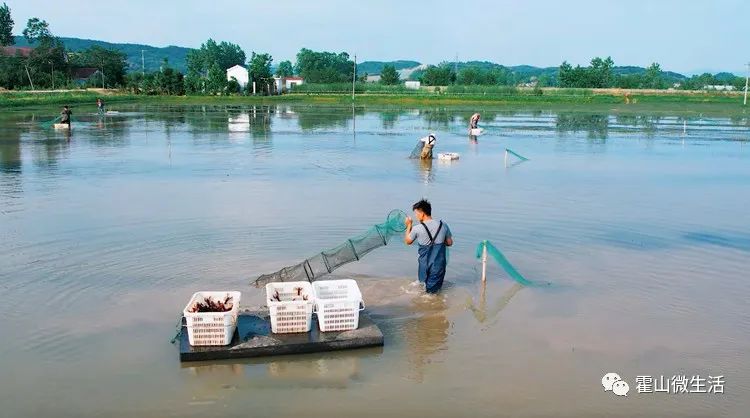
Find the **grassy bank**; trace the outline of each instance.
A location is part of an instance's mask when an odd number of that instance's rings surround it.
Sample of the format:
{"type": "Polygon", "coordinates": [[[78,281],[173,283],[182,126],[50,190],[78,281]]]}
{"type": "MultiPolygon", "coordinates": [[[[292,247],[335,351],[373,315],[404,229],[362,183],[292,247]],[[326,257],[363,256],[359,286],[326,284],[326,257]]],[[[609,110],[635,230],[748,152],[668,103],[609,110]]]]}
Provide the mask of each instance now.
{"type": "MultiPolygon", "coordinates": [[[[621,111],[677,111],[717,113],[743,113],[747,110],[742,104],[742,96],[738,94],[694,92],[656,91],[638,91],[571,89],[523,89],[504,87],[453,86],[441,89],[408,90],[398,86],[394,87],[382,86],[376,89],[359,92],[355,96],[355,104],[360,105],[413,107],[430,106],[492,107],[505,106],[543,108],[570,107],[600,108],[621,111]]],[[[318,85],[308,91],[276,96],[143,96],[114,91],[77,91],[36,93],[24,92],[10,92],[0,93],[0,108],[14,108],[86,104],[93,105],[97,97],[104,97],[108,105],[115,103],[127,103],[153,105],[240,105],[289,103],[294,104],[313,104],[352,105],[351,89],[346,93],[325,91],[333,88],[342,89],[343,85],[318,85]]]]}

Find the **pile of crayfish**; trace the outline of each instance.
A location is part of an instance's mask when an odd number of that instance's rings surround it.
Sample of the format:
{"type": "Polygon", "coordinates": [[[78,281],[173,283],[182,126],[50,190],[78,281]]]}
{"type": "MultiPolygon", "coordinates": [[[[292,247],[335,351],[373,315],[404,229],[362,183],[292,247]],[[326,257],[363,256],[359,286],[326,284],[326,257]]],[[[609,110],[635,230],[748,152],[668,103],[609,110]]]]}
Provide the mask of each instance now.
{"type": "MultiPolygon", "coordinates": [[[[308,295],[304,294],[303,296],[302,291],[305,290],[301,287],[295,287],[294,290],[296,292],[296,296],[300,296],[302,301],[308,301],[308,295]]],[[[281,296],[279,293],[278,288],[271,297],[270,300],[272,302],[276,301],[277,302],[281,302],[281,296]]],[[[300,298],[292,297],[291,301],[294,302],[300,300],[300,298]]]]}
{"type": "Polygon", "coordinates": [[[203,302],[197,301],[191,308],[189,312],[193,313],[216,312],[225,312],[230,311],[233,307],[233,297],[228,294],[222,301],[221,299],[214,301],[212,297],[206,297],[203,302]]]}

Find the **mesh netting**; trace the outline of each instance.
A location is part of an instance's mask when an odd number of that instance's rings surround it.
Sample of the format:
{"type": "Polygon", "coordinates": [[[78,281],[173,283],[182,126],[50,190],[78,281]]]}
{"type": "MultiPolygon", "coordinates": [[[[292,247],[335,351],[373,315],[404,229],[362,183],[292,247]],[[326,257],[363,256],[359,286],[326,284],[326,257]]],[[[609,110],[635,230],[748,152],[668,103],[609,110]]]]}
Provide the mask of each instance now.
{"type": "Polygon", "coordinates": [[[329,273],[343,265],[360,259],[371,251],[387,244],[391,237],[405,231],[405,213],[399,210],[392,210],[384,223],[374,225],[364,233],[349,239],[339,246],[323,251],[297,264],[285,267],[273,273],[262,275],[252,283],[256,286],[262,286],[272,282],[300,281],[304,280],[313,281],[329,273]]]}
{"type": "Polygon", "coordinates": [[[478,245],[476,253],[477,258],[481,258],[483,250],[486,246],[487,254],[493,257],[508,275],[521,285],[528,286],[534,285],[534,283],[528,280],[516,270],[512,264],[507,259],[493,244],[485,240],[478,245]]]}
{"type": "Polygon", "coordinates": [[[425,143],[420,140],[418,140],[414,148],[411,153],[409,158],[412,159],[417,159],[421,158],[421,152],[425,143]]]}

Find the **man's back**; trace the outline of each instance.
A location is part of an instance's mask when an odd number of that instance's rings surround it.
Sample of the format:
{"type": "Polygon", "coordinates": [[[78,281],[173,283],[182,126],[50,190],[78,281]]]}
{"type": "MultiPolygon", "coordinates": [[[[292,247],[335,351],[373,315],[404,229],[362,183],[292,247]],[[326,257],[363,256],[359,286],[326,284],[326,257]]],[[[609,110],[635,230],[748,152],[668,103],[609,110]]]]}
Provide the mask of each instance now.
{"type": "Polygon", "coordinates": [[[410,235],[411,239],[416,240],[419,245],[430,245],[430,233],[434,239],[434,244],[443,244],[448,237],[451,237],[451,233],[448,226],[444,221],[440,227],[440,220],[430,219],[422,223],[414,225],[410,235]],[[427,232],[429,229],[429,235],[427,232]]]}

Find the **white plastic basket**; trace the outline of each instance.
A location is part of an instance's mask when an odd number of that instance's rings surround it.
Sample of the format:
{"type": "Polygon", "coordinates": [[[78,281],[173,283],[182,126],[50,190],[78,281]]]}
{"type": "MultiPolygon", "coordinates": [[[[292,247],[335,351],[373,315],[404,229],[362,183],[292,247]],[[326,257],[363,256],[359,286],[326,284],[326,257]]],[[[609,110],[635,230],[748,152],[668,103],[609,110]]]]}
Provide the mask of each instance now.
{"type": "Polygon", "coordinates": [[[446,153],[439,153],[438,155],[438,159],[440,160],[444,160],[448,161],[457,160],[460,158],[460,154],[453,152],[448,152],[446,153]]]}
{"type": "Polygon", "coordinates": [[[483,129],[481,128],[470,128],[469,130],[469,134],[473,136],[478,136],[482,134],[483,133],[483,129]]]}
{"type": "Polygon", "coordinates": [[[364,305],[361,293],[355,280],[348,279],[346,280],[316,281],[312,283],[316,300],[315,305],[320,330],[324,332],[331,331],[341,331],[357,329],[359,324],[359,311],[364,310],[364,305]]]}
{"type": "Polygon", "coordinates": [[[241,293],[238,291],[200,291],[202,292],[195,292],[183,311],[183,314],[186,319],[186,324],[189,342],[191,346],[207,346],[230,345],[236,329],[241,293]],[[196,302],[203,301],[206,297],[211,297],[215,300],[222,300],[228,295],[232,296],[233,300],[233,306],[231,310],[226,312],[215,312],[197,313],[189,312],[196,302]]]}
{"type": "Polygon", "coordinates": [[[308,282],[301,281],[297,282],[277,282],[266,284],[267,303],[269,307],[272,333],[292,333],[307,332],[311,331],[313,305],[315,300],[312,285],[308,282]],[[278,301],[275,296],[278,296],[278,301]]]}

